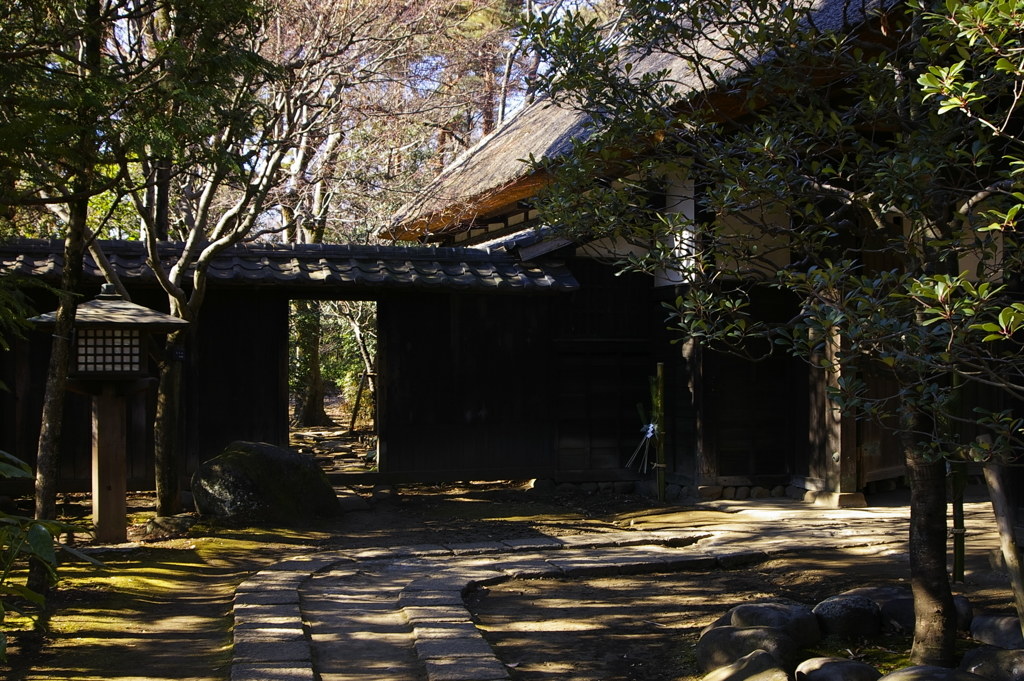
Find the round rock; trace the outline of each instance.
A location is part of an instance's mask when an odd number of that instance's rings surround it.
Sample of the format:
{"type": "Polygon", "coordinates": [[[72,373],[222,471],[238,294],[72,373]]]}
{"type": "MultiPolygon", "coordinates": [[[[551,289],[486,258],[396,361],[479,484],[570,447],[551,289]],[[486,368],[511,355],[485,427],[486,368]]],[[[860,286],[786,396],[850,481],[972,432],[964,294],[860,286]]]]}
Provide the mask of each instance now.
{"type": "Polygon", "coordinates": [[[776,629],[768,627],[757,627],[739,628],[731,626],[725,626],[708,630],[697,643],[696,649],[697,665],[706,672],[730,665],[757,650],[762,650],[770,654],[781,667],[789,667],[798,649],[796,643],[786,634],[776,629]]]}
{"type": "Polygon", "coordinates": [[[810,608],[799,604],[762,603],[740,605],[731,610],[730,625],[737,627],[765,626],[777,628],[790,636],[799,647],[806,647],[814,644],[821,640],[821,633],[817,618],[810,608]]]}
{"type": "Polygon", "coordinates": [[[1024,650],[1009,650],[988,646],[984,646],[968,651],[963,658],[958,669],[983,677],[992,681],[1024,681],[1024,650]]]}
{"type": "Polygon", "coordinates": [[[818,620],[819,626],[824,634],[845,637],[870,636],[879,633],[881,626],[881,614],[879,608],[874,601],[864,596],[856,595],[839,595],[823,600],[812,609],[818,620]]]}
{"type": "Polygon", "coordinates": [[[913,599],[913,594],[910,589],[903,587],[860,587],[843,592],[841,595],[851,595],[867,597],[876,603],[881,610],[887,602],[898,599],[913,599]]]}
{"type": "Polygon", "coordinates": [[[716,669],[705,676],[702,681],[743,681],[750,679],[757,681],[788,681],[788,675],[778,664],[773,656],[762,650],[757,650],[729,665],[716,669]]]}
{"type": "Polygon", "coordinates": [[[949,669],[942,667],[921,665],[923,666],[911,666],[881,677],[886,681],[981,681],[984,677],[956,669],[949,669]]]}
{"type": "Polygon", "coordinates": [[[881,673],[871,665],[859,661],[832,657],[817,657],[803,661],[795,670],[795,681],[875,681],[881,677],[881,673]]]}
{"type": "Polygon", "coordinates": [[[970,629],[971,637],[975,640],[1005,649],[1017,649],[1024,648],[1024,638],[1021,631],[1020,622],[1017,617],[996,615],[979,615],[974,617],[970,629]]]}
{"type": "MultiPolygon", "coordinates": [[[[916,620],[913,598],[897,598],[886,602],[881,607],[883,630],[908,635],[913,632],[916,620]]],[[[962,595],[953,595],[956,612],[958,630],[969,631],[971,622],[973,618],[973,611],[970,601],[962,595]]]]}

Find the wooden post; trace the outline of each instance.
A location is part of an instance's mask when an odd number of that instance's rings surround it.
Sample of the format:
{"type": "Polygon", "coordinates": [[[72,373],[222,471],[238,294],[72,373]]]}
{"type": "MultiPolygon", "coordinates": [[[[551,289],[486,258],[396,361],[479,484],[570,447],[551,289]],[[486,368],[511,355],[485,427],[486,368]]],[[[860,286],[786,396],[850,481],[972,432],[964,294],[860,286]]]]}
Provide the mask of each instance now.
{"type": "Polygon", "coordinates": [[[656,369],[657,414],[653,417],[658,426],[656,462],[658,493],[659,502],[666,502],[666,472],[665,449],[666,429],[664,399],[665,394],[664,363],[658,361],[656,369]]]}
{"type": "Polygon", "coordinates": [[[97,541],[104,543],[124,543],[127,539],[126,522],[126,405],[124,396],[119,393],[116,382],[107,381],[102,384],[101,392],[93,397],[92,478],[92,494],[93,516],[97,541]]]}

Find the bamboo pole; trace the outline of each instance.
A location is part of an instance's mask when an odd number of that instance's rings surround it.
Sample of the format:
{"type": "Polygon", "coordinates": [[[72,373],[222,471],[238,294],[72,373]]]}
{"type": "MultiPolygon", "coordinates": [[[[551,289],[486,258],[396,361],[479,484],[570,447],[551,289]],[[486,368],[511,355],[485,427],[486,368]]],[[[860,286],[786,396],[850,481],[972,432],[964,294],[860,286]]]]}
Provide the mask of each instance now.
{"type": "Polygon", "coordinates": [[[664,363],[660,361],[657,365],[656,375],[657,413],[654,417],[658,427],[657,440],[656,468],[657,472],[658,496],[659,502],[665,503],[666,499],[666,482],[665,437],[666,433],[664,399],[665,386],[664,375],[664,363]]]}
{"type": "Polygon", "coordinates": [[[967,463],[963,461],[950,461],[952,475],[951,480],[953,496],[952,502],[953,518],[953,581],[961,583],[965,582],[965,529],[964,506],[964,495],[967,479],[967,463]]]}

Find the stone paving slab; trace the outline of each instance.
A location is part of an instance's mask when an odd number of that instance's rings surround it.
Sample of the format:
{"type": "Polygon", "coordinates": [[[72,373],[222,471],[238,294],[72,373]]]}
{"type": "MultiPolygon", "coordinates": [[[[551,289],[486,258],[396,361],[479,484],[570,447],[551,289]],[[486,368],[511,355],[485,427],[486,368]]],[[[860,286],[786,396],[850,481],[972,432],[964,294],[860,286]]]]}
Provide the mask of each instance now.
{"type": "Polygon", "coordinates": [[[537,559],[515,560],[501,562],[501,570],[511,579],[528,579],[563,576],[562,570],[552,563],[545,560],[537,559]]]}
{"type": "Polygon", "coordinates": [[[415,645],[418,656],[422,660],[443,659],[457,657],[494,657],[493,652],[488,644],[478,632],[477,635],[472,637],[434,638],[417,639],[415,645]]]}
{"type": "Polygon", "coordinates": [[[235,662],[232,667],[230,681],[314,681],[313,669],[307,664],[295,665],[286,663],[270,664],[265,663],[255,664],[235,662]]]}
{"type": "Polygon", "coordinates": [[[258,642],[279,642],[306,641],[305,630],[301,627],[268,627],[255,626],[247,628],[236,628],[234,632],[234,644],[258,642]]]}
{"type": "Polygon", "coordinates": [[[236,588],[236,593],[251,591],[261,591],[279,588],[297,589],[301,584],[309,578],[309,572],[305,570],[295,571],[263,570],[250,577],[236,588]]]}
{"type": "Polygon", "coordinates": [[[452,555],[451,551],[447,548],[441,545],[413,545],[415,546],[396,547],[392,549],[393,553],[399,556],[412,556],[433,557],[448,556],[452,555]]]}
{"type": "Polygon", "coordinates": [[[526,550],[543,550],[548,549],[550,550],[562,548],[563,544],[555,538],[543,537],[532,539],[521,539],[505,540],[501,542],[515,551],[526,550]]]}
{"type": "Polygon", "coordinates": [[[507,551],[509,547],[505,544],[501,542],[478,542],[474,543],[459,543],[444,545],[455,555],[474,555],[496,553],[507,551]]]}
{"type": "Polygon", "coordinates": [[[289,604],[269,604],[265,605],[247,604],[237,604],[234,608],[234,616],[237,627],[239,622],[244,623],[259,623],[265,625],[272,625],[295,622],[301,622],[302,618],[297,597],[294,602],[289,604]]]}
{"type": "Polygon", "coordinates": [[[429,681],[500,681],[510,678],[504,666],[494,656],[490,658],[459,658],[448,660],[427,660],[426,665],[429,681]]]}
{"type": "Polygon", "coordinates": [[[233,657],[237,662],[246,663],[271,662],[300,662],[311,663],[311,658],[309,642],[304,637],[298,641],[276,641],[272,642],[260,641],[234,641],[233,657]]]}
{"type": "Polygon", "coordinates": [[[299,557],[279,562],[270,567],[266,570],[285,571],[289,572],[302,571],[311,574],[332,566],[339,561],[334,556],[322,558],[310,557],[299,557]]]}
{"type": "Polygon", "coordinates": [[[471,622],[469,614],[465,607],[461,606],[404,607],[402,611],[410,625],[423,625],[433,623],[460,622],[471,622]]]}
{"type": "Polygon", "coordinates": [[[275,588],[262,591],[256,591],[236,592],[234,602],[236,606],[249,605],[278,605],[283,604],[298,603],[297,586],[290,588],[275,588]]]}
{"type": "Polygon", "coordinates": [[[403,591],[400,595],[398,601],[400,607],[445,606],[445,605],[458,606],[463,605],[462,590],[453,590],[451,591],[403,591]]]}
{"type": "Polygon", "coordinates": [[[475,624],[471,622],[430,622],[428,625],[413,626],[413,635],[418,639],[435,639],[458,638],[467,638],[481,635],[475,624]]]}

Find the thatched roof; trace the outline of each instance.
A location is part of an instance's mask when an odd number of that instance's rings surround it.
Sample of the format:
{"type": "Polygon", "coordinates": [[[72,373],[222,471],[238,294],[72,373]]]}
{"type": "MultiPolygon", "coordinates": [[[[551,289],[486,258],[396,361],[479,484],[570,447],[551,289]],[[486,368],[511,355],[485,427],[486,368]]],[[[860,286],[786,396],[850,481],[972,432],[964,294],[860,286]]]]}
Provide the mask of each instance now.
{"type": "Polygon", "coordinates": [[[547,182],[544,177],[530,173],[530,167],[525,161],[532,153],[535,158],[558,157],[570,150],[573,141],[584,133],[585,116],[579,112],[553,104],[550,100],[544,99],[528,105],[444,169],[438,177],[394,216],[390,236],[402,239],[414,238],[532,196],[547,182]]]}
{"type": "MultiPolygon", "coordinates": [[[[415,198],[396,213],[391,226],[381,236],[400,239],[415,239],[425,235],[440,232],[453,225],[474,219],[533,196],[550,180],[543,172],[533,172],[525,160],[531,155],[536,158],[556,158],[570,151],[573,141],[587,134],[586,116],[578,111],[552,103],[549,99],[540,99],[527,106],[443,170],[440,175],[415,198]]],[[[822,30],[841,30],[861,24],[873,9],[894,3],[887,0],[807,0],[817,27],[822,30]]],[[[662,71],[667,71],[666,80],[672,83],[680,94],[699,92],[706,87],[683,58],[663,53],[635,55],[631,77],[662,71]]],[[[726,52],[707,39],[700,49],[701,59],[712,60],[726,57],[726,52]]],[[[750,55],[751,63],[765,57],[750,55]]]]}

